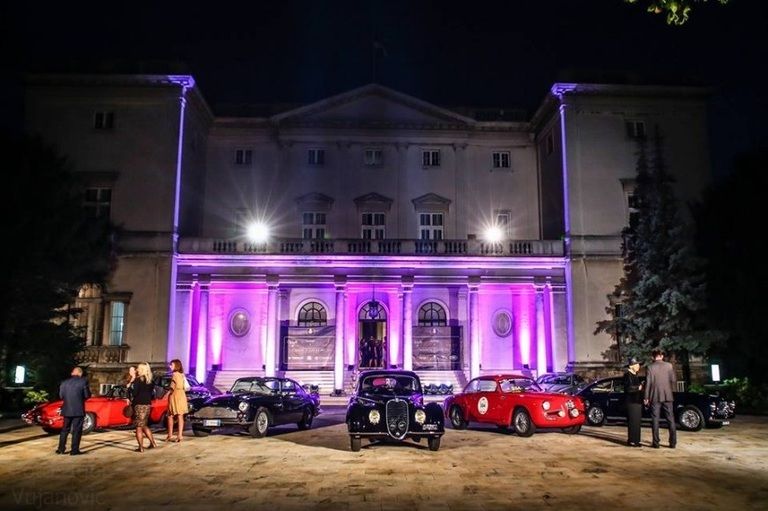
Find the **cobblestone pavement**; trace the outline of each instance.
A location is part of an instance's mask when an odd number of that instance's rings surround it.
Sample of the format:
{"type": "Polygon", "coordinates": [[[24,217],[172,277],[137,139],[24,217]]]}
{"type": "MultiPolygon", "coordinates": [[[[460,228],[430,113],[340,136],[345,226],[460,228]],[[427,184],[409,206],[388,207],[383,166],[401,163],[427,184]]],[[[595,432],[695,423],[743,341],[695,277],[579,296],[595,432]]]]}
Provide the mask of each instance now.
{"type": "Polygon", "coordinates": [[[723,429],[680,433],[677,449],[647,447],[651,428],[643,427],[644,449],[625,448],[626,427],[584,428],[580,434],[571,436],[555,432],[538,433],[526,439],[485,427],[462,431],[447,430],[439,452],[430,452],[425,444],[367,445],[358,454],[350,451],[341,408],[325,410],[311,430],[299,432],[295,427],[276,428],[263,440],[239,434],[215,434],[206,438],[194,438],[189,431],[182,444],[163,444],[140,455],[130,431],[105,431],[85,436],[81,445],[88,455],[76,457],[54,455],[57,440],[34,426],[0,434],[0,509],[250,509],[275,511],[307,509],[334,510],[523,510],[681,509],[744,510],[768,508],[768,417],[739,417],[723,429]]]}

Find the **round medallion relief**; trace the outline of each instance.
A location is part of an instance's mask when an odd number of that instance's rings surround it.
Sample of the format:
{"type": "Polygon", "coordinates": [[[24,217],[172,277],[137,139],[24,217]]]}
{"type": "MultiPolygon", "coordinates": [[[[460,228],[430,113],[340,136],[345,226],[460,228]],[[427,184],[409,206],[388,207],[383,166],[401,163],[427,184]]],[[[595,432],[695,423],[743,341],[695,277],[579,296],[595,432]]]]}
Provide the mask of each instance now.
{"type": "Polygon", "coordinates": [[[507,337],[512,332],[512,316],[510,312],[506,310],[499,310],[494,315],[492,321],[492,327],[495,334],[500,337],[507,337]]]}
{"type": "Polygon", "coordinates": [[[238,337],[242,337],[248,333],[251,324],[248,312],[242,309],[238,309],[233,311],[230,316],[229,327],[232,334],[238,337]]]}

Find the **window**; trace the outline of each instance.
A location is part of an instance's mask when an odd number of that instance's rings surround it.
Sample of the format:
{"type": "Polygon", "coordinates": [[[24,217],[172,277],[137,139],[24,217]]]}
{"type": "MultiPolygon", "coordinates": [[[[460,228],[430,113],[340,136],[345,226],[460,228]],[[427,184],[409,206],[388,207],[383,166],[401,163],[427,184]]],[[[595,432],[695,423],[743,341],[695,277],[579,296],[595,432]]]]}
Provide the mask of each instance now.
{"type": "Polygon", "coordinates": [[[385,239],[385,213],[362,213],[361,224],[361,235],[363,239],[385,239]]]}
{"type": "Polygon", "coordinates": [[[304,212],[302,215],[302,237],[305,239],[324,239],[326,230],[326,213],[314,212],[304,212]]]}
{"type": "Polygon", "coordinates": [[[496,381],[492,380],[479,380],[478,391],[481,392],[495,392],[497,389],[497,385],[496,381]]]}
{"type": "Polygon", "coordinates": [[[383,161],[383,151],[380,149],[366,149],[364,153],[364,162],[366,166],[378,166],[382,165],[383,161]]]}
{"type": "Polygon", "coordinates": [[[551,155],[554,151],[554,138],[552,132],[550,132],[546,137],[546,153],[547,155],[551,155]]]}
{"type": "Polygon", "coordinates": [[[125,317],[125,302],[116,301],[111,302],[109,340],[109,344],[114,346],[123,344],[124,325],[125,317]]]}
{"type": "Polygon", "coordinates": [[[235,165],[251,165],[252,161],[252,150],[244,149],[237,149],[235,152],[235,165]]]}
{"type": "Polygon", "coordinates": [[[111,212],[111,188],[94,187],[85,189],[83,206],[92,218],[104,218],[109,219],[111,212]]]}
{"type": "Polygon", "coordinates": [[[323,166],[325,161],[325,153],[324,149],[308,149],[308,164],[312,166],[323,166]]]}
{"type": "Polygon", "coordinates": [[[627,136],[632,139],[646,139],[646,131],[645,122],[643,121],[630,120],[625,122],[627,136]]]}
{"type": "Polygon", "coordinates": [[[298,314],[298,326],[302,327],[325,326],[327,322],[327,312],[321,303],[312,301],[302,306],[298,314]]]}
{"type": "Polygon", "coordinates": [[[492,164],[494,169],[510,168],[510,151],[498,151],[492,153],[492,164]]]}
{"type": "Polygon", "coordinates": [[[444,308],[439,304],[435,302],[429,302],[420,307],[418,314],[418,326],[446,326],[447,324],[446,314],[444,308]]]}
{"type": "Polygon", "coordinates": [[[114,112],[101,111],[94,114],[94,128],[98,130],[109,130],[113,129],[114,125],[114,112]]]}
{"type": "Polygon", "coordinates": [[[422,153],[422,163],[423,167],[439,167],[441,163],[440,162],[440,150],[423,150],[422,153]]]}
{"type": "Polygon", "coordinates": [[[419,213],[419,227],[420,239],[425,240],[443,240],[443,213],[419,213]]]}
{"type": "Polygon", "coordinates": [[[510,238],[511,216],[511,212],[508,210],[500,210],[496,211],[495,218],[495,226],[500,229],[504,237],[510,238]]]}

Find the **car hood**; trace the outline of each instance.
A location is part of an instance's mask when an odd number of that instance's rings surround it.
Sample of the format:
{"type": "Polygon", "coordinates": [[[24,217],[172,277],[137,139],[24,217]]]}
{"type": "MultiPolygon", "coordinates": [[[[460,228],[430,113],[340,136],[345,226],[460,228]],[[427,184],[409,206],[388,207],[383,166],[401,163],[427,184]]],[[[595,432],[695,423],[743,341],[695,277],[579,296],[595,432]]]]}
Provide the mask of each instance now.
{"type": "Polygon", "coordinates": [[[263,395],[250,393],[240,393],[236,394],[226,393],[221,395],[211,397],[204,402],[203,406],[210,407],[228,407],[237,408],[240,402],[245,401],[251,401],[255,399],[265,398],[268,397],[263,395]]]}

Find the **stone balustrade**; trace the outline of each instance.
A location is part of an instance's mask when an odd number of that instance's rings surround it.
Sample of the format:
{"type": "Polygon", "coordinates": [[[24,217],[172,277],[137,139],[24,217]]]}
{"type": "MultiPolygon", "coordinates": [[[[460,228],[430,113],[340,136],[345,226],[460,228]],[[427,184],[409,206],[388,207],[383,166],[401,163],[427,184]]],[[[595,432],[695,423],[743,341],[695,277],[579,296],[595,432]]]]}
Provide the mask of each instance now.
{"type": "Polygon", "coordinates": [[[119,345],[115,346],[109,345],[103,345],[101,346],[86,346],[84,350],[79,353],[77,357],[78,363],[83,364],[120,364],[125,362],[127,350],[130,348],[126,345],[119,345]]]}

